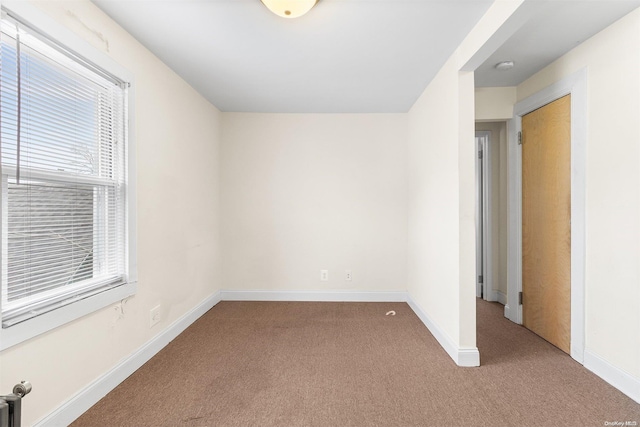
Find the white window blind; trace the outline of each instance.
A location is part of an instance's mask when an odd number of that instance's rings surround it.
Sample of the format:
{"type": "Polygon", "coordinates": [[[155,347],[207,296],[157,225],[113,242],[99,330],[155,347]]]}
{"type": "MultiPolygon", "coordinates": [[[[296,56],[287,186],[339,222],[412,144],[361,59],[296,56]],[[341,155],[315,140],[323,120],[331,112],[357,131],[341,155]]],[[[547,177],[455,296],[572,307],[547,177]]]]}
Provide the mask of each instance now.
{"type": "Polygon", "coordinates": [[[127,121],[126,84],[94,66],[4,13],[1,22],[0,83],[0,122],[1,194],[2,286],[1,291],[2,327],[6,328],[39,315],[127,283],[127,121]]]}

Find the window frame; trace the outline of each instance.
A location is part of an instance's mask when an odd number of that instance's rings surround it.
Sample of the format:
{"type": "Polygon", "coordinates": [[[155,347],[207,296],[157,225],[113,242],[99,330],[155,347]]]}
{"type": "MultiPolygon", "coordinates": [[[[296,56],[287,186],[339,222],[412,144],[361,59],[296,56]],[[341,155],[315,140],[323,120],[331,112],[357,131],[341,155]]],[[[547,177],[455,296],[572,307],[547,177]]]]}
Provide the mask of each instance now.
{"type": "MultiPolygon", "coordinates": [[[[126,98],[128,114],[127,150],[128,160],[127,170],[126,247],[128,267],[124,284],[92,296],[87,297],[6,328],[0,328],[0,351],[25,341],[118,302],[135,294],[137,289],[136,170],[136,158],[134,117],[135,111],[134,76],[110,57],[93,46],[34,6],[19,0],[0,0],[0,5],[3,14],[7,13],[25,23],[45,37],[54,41],[74,55],[90,63],[123,81],[129,83],[126,98]]],[[[2,212],[6,207],[6,200],[3,199],[2,212]]],[[[0,306],[0,325],[2,321],[2,311],[0,306]]],[[[5,175],[0,164],[0,175],[5,175]]]]}

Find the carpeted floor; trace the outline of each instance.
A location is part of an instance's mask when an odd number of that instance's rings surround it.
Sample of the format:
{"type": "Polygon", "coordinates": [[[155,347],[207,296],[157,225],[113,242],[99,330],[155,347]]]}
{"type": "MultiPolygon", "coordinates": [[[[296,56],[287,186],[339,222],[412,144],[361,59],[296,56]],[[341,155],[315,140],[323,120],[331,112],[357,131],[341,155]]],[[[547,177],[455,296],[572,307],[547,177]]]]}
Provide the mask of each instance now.
{"type": "Polygon", "coordinates": [[[405,303],[220,302],[140,369],[79,418],[72,426],[281,426],[285,427],[308,426],[604,426],[606,422],[640,422],[640,406],[574,361],[570,357],[527,330],[504,319],[502,305],[478,300],[478,342],[482,366],[478,368],[458,368],[405,303]],[[397,316],[385,316],[388,310],[396,310],[397,316]]]}

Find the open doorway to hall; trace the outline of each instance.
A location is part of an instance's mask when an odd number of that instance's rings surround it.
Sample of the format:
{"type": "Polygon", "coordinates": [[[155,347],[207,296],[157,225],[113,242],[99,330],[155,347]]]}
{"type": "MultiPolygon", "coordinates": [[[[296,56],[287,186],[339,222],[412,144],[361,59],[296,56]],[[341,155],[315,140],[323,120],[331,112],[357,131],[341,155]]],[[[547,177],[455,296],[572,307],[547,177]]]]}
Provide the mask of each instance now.
{"type": "Polygon", "coordinates": [[[503,305],[507,305],[507,207],[508,203],[507,184],[507,121],[497,121],[485,122],[479,121],[475,123],[476,175],[476,296],[487,301],[498,302],[503,305]]]}

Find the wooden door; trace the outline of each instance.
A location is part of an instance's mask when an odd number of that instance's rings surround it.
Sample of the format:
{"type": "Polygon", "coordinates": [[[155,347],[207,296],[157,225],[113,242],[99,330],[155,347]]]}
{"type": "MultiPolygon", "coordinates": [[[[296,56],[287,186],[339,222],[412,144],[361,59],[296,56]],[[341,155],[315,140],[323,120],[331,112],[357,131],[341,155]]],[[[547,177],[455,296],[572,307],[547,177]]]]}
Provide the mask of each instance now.
{"type": "Polygon", "coordinates": [[[567,95],[522,117],[522,255],[523,325],[567,353],[570,353],[571,325],[571,229],[570,225],[571,215],[571,133],[571,98],[567,95]]]}

